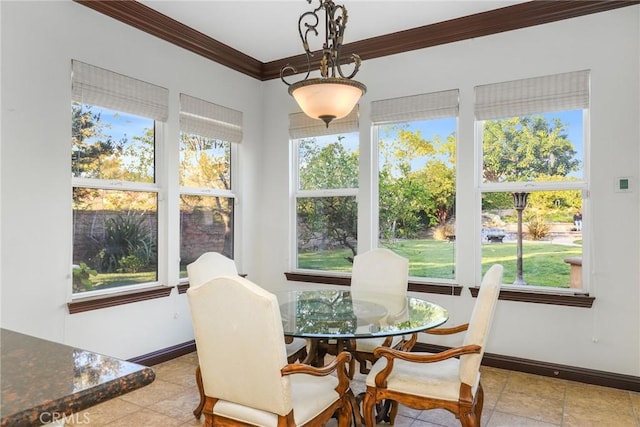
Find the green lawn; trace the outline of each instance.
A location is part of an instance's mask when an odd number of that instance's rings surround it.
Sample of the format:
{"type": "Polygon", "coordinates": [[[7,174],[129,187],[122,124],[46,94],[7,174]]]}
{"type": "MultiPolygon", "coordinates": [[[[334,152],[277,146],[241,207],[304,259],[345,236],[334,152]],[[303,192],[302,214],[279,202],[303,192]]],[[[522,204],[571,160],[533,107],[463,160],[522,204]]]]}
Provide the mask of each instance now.
{"type": "MultiPolygon", "coordinates": [[[[538,286],[561,287],[569,288],[570,278],[570,265],[564,262],[565,257],[582,257],[582,247],[574,245],[564,245],[541,242],[525,242],[523,249],[523,278],[527,284],[538,286]]],[[[483,274],[488,270],[489,266],[500,262],[504,267],[503,283],[514,283],[516,272],[516,243],[492,243],[483,245],[482,260],[482,270],[483,274]]]]}
{"type": "Polygon", "coordinates": [[[101,273],[91,277],[92,282],[95,284],[93,290],[111,288],[121,286],[153,282],[157,280],[156,273],[155,271],[151,272],[125,273],[101,273]]]}
{"type": "MultiPolygon", "coordinates": [[[[569,265],[562,260],[568,257],[580,257],[582,253],[581,241],[576,241],[576,245],[563,245],[544,242],[532,242],[526,241],[524,245],[523,253],[524,279],[530,285],[557,287],[569,287],[569,265]]],[[[422,239],[398,241],[385,246],[410,260],[410,276],[450,279],[455,277],[454,253],[455,243],[422,239]]],[[[328,251],[300,253],[298,267],[304,269],[343,272],[350,272],[352,266],[347,257],[353,256],[350,250],[332,250],[328,251]]],[[[515,280],[516,264],[516,242],[488,243],[482,246],[482,269],[483,275],[491,264],[499,263],[504,266],[503,283],[511,283],[515,280]]],[[[99,274],[91,278],[96,285],[93,289],[102,289],[125,285],[152,282],[156,280],[155,272],[141,272],[139,273],[129,273],[99,274]]]]}
{"type": "MultiPolygon", "coordinates": [[[[583,249],[578,245],[564,245],[545,242],[532,242],[524,241],[523,260],[524,280],[531,285],[555,287],[569,287],[570,266],[562,260],[568,257],[580,257],[583,249]]],[[[449,242],[436,241],[426,240],[407,240],[385,246],[410,260],[410,276],[450,279],[454,279],[454,244],[449,242]]],[[[482,269],[484,274],[491,264],[499,263],[504,266],[503,284],[511,283],[515,280],[516,264],[516,242],[488,243],[482,246],[482,269]]],[[[347,249],[318,252],[299,253],[299,268],[308,269],[347,272],[351,271],[351,263],[345,258],[353,255],[347,249]]]]}

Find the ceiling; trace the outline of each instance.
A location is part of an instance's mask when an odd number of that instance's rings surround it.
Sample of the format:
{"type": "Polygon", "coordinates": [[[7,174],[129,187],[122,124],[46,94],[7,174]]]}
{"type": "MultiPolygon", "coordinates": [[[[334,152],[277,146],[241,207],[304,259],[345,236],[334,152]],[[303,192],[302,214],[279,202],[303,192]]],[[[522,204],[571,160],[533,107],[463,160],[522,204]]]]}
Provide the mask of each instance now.
{"type": "MultiPolygon", "coordinates": [[[[304,51],[298,32],[298,19],[302,13],[318,8],[319,0],[313,0],[311,4],[304,0],[252,1],[245,0],[225,1],[195,1],[189,0],[177,1],[139,0],[143,4],[210,37],[238,50],[262,62],[267,62],[299,54],[304,51]]],[[[348,20],[344,43],[357,41],[491,10],[524,2],[511,0],[493,1],[489,0],[475,1],[414,0],[410,1],[352,0],[337,0],[336,4],[343,4],[348,9],[348,20]]],[[[310,39],[312,50],[321,49],[324,37],[321,33],[321,37],[310,39]]]]}
{"type": "MultiPolygon", "coordinates": [[[[237,71],[261,80],[279,79],[282,67],[289,64],[299,70],[306,70],[307,61],[298,32],[298,20],[301,15],[318,7],[320,0],[312,0],[312,5],[303,0],[72,0],[78,3],[237,71]]],[[[533,1],[511,0],[385,0],[336,0],[336,4],[343,4],[348,10],[349,17],[343,40],[342,60],[349,60],[351,52],[359,54],[363,61],[370,59],[523,28],[638,4],[640,0],[537,0],[533,1]]],[[[310,50],[316,51],[322,47],[323,33],[320,38],[310,37],[310,50]]],[[[315,69],[321,55],[314,55],[310,66],[315,69]]]]}

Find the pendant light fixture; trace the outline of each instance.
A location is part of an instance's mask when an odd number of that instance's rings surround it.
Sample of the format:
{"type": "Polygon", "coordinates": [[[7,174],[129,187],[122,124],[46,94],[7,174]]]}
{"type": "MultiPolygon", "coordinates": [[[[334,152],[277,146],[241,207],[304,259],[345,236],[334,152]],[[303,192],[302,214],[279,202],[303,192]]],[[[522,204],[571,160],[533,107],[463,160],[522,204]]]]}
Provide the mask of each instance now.
{"type": "MultiPolygon", "coordinates": [[[[292,95],[304,113],[311,118],[323,120],[327,127],[332,120],[343,118],[349,114],[362,96],[366,93],[366,85],[352,79],[359,70],[361,63],[360,57],[356,54],[351,55],[354,68],[350,75],[345,76],[341,68],[342,63],[341,52],[344,33],[348,19],[346,7],[337,4],[330,0],[319,0],[319,6],[312,11],[306,12],[299,17],[299,33],[305,51],[307,62],[307,72],[304,79],[292,84],[285,80],[285,73],[298,74],[297,70],[289,64],[285,65],[280,72],[281,80],[289,86],[288,93],[292,95]],[[322,57],[320,61],[320,78],[309,78],[311,71],[311,59],[313,55],[309,47],[308,34],[319,35],[318,28],[321,22],[318,14],[324,9],[325,39],[322,49],[322,57]]],[[[307,0],[309,4],[313,0],[307,0]]]]}

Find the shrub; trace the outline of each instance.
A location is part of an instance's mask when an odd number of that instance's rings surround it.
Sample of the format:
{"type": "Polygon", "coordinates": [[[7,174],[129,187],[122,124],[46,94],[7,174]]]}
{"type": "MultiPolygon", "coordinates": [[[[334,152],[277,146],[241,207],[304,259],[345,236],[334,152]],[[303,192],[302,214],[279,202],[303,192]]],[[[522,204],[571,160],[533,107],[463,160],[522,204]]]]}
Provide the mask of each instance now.
{"type": "Polygon", "coordinates": [[[122,258],[119,261],[120,270],[124,273],[136,273],[143,269],[147,265],[146,261],[140,258],[135,255],[129,255],[122,258]]]}
{"type": "Polygon", "coordinates": [[[97,244],[102,247],[94,261],[99,271],[109,273],[134,268],[138,270],[155,261],[156,251],[152,235],[145,223],[143,214],[127,214],[105,219],[105,232],[104,239],[97,244]],[[120,264],[124,259],[124,265],[120,264]]]}
{"type": "Polygon", "coordinates": [[[550,228],[549,224],[540,216],[534,216],[527,222],[529,236],[533,240],[541,240],[549,235],[550,228]]]}
{"type": "Polygon", "coordinates": [[[89,268],[86,263],[82,262],[77,266],[74,266],[72,273],[73,279],[73,291],[78,292],[85,291],[93,289],[93,283],[90,277],[97,275],[97,271],[89,268]]]}
{"type": "Polygon", "coordinates": [[[455,236],[455,226],[452,224],[444,224],[446,225],[441,225],[434,228],[433,235],[434,240],[438,240],[443,241],[448,240],[448,236],[455,236]]]}

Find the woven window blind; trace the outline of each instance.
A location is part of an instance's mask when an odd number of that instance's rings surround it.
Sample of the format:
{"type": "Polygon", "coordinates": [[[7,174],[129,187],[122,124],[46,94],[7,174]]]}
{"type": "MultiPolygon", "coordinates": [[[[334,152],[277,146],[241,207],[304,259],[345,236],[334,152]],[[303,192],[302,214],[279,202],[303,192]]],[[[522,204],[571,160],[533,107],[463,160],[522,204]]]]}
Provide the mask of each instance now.
{"type": "Polygon", "coordinates": [[[323,121],[311,118],[302,113],[293,113],[289,115],[289,132],[292,139],[348,133],[358,131],[359,127],[358,117],[359,117],[358,105],[356,105],[349,115],[341,119],[333,120],[330,124],[328,128],[323,121]]]}
{"type": "Polygon", "coordinates": [[[243,113],[238,111],[206,101],[184,94],[180,94],[180,128],[183,132],[195,134],[210,138],[218,139],[235,143],[240,143],[243,136],[243,113]]]}
{"type": "Polygon", "coordinates": [[[585,70],[565,73],[479,86],[475,87],[475,111],[476,119],[481,120],[515,117],[537,113],[588,108],[589,104],[590,82],[590,70],[585,70]]]}
{"type": "Polygon", "coordinates": [[[166,121],[168,117],[168,89],[133,78],[75,60],[72,60],[72,97],[74,101],[90,105],[94,105],[153,119],[159,121],[166,121]]]}
{"type": "Polygon", "coordinates": [[[371,104],[371,115],[372,123],[377,125],[381,124],[399,122],[434,119],[446,117],[457,117],[459,109],[459,90],[455,89],[431,93],[373,101],[371,104]]]}

